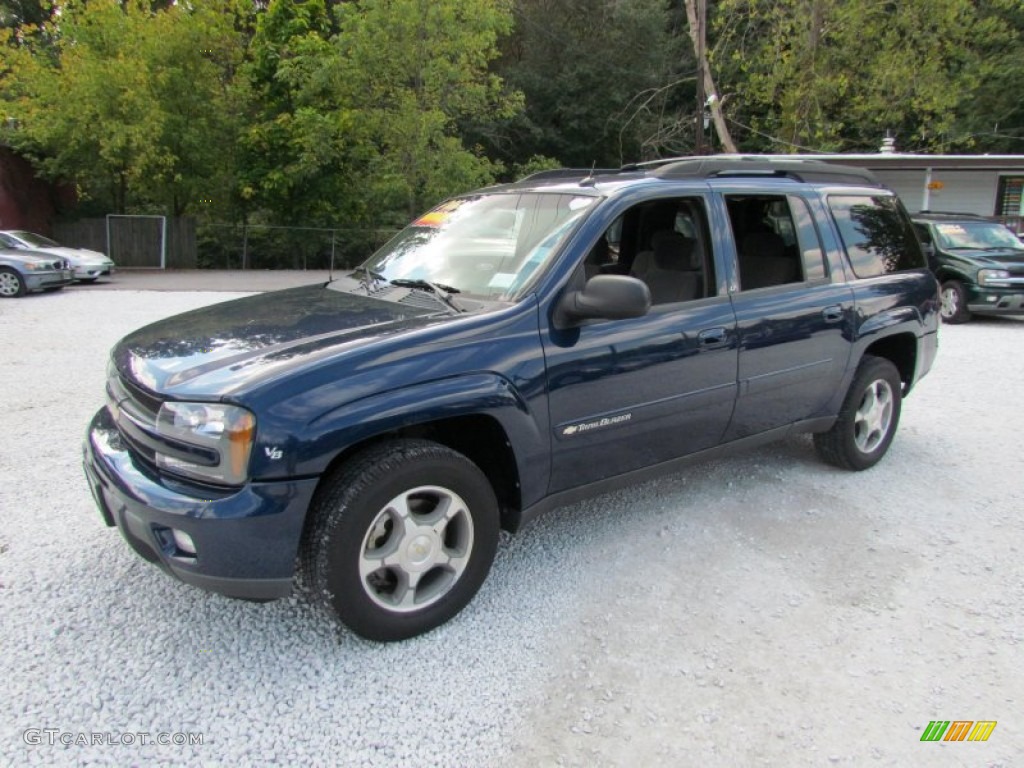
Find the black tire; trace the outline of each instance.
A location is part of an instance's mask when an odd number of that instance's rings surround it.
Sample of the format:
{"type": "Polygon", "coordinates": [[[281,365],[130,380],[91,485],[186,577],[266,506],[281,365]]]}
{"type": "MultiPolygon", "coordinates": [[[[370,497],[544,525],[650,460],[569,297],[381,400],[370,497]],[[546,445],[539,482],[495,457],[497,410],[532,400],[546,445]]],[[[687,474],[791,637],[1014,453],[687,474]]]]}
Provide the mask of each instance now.
{"type": "Polygon", "coordinates": [[[311,523],[304,540],[300,559],[301,577],[315,601],[327,607],[349,629],[370,640],[395,641],[422,634],[448,621],[471,601],[489,572],[496,553],[499,536],[499,512],[494,492],[485,474],[465,456],[439,444],[423,440],[402,439],[377,445],[352,458],[324,481],[311,504],[311,523]]]}
{"type": "Polygon", "coordinates": [[[92,284],[96,282],[97,278],[95,276],[90,278],[76,278],[77,282],[84,284],[92,284]]]}
{"type": "Polygon", "coordinates": [[[841,468],[857,471],[868,469],[878,463],[888,450],[897,429],[901,411],[902,385],[898,370],[888,359],[865,355],[860,364],[844,400],[837,420],[828,432],[814,434],[814,443],[818,454],[825,462],[841,468]]]}
{"type": "Polygon", "coordinates": [[[967,298],[963,284],[956,280],[949,280],[941,284],[940,303],[940,315],[944,323],[957,324],[968,322],[972,316],[967,307],[967,298]]]}
{"type": "Polygon", "coordinates": [[[6,267],[0,267],[0,297],[7,298],[15,298],[23,296],[26,292],[26,288],[24,280],[16,270],[6,267]]]}

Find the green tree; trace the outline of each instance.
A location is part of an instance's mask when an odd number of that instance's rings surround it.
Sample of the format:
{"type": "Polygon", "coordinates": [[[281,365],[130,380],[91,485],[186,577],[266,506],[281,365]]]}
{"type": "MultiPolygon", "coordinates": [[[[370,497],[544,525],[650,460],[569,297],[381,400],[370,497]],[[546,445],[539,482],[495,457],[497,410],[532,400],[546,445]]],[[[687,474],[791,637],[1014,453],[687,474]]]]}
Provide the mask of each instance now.
{"type": "Polygon", "coordinates": [[[235,11],[220,0],[203,0],[190,6],[172,5],[158,12],[136,0],[123,4],[110,0],[91,0],[63,5],[60,15],[37,30],[23,27],[10,33],[0,70],[0,85],[5,111],[15,127],[6,133],[9,143],[31,159],[44,177],[77,183],[83,197],[102,201],[106,210],[160,209],[176,215],[199,208],[203,201],[226,197],[216,186],[231,183],[230,154],[223,147],[232,145],[237,127],[231,111],[230,76],[243,51],[234,27],[235,11]]]}
{"type": "Polygon", "coordinates": [[[485,157],[479,149],[465,147],[459,128],[462,123],[487,117],[510,118],[521,106],[521,96],[504,88],[501,79],[489,71],[489,64],[498,55],[497,40],[511,29],[510,7],[505,0],[365,0],[340,6],[340,34],[335,41],[336,65],[332,73],[364,136],[372,144],[362,181],[372,205],[401,212],[406,218],[452,194],[490,182],[500,167],[485,157]]]}
{"type": "Polygon", "coordinates": [[[672,14],[662,0],[636,0],[627,3],[608,0],[516,0],[514,32],[502,42],[502,56],[495,69],[510,85],[524,93],[525,109],[512,120],[492,121],[475,127],[495,155],[510,163],[520,163],[533,156],[557,157],[565,165],[579,167],[618,165],[622,162],[692,149],[692,124],[695,69],[681,6],[672,14]],[[678,112],[683,103],[688,111],[681,124],[678,112]]]}
{"type": "Polygon", "coordinates": [[[1024,152],[1024,101],[1020,96],[1020,88],[1024,78],[1024,57],[1020,56],[1024,40],[1024,5],[1018,0],[981,0],[977,3],[978,21],[975,42],[980,54],[971,63],[971,75],[977,87],[962,94],[956,123],[943,149],[977,152],[1024,152]]]}
{"type": "Polygon", "coordinates": [[[958,105],[978,84],[977,40],[986,33],[970,0],[907,0],[851,3],[840,0],[720,0],[715,10],[716,61],[722,74],[719,85],[728,93],[730,114],[746,127],[746,148],[785,151],[805,149],[830,150],[867,150],[876,148],[887,130],[894,130],[903,150],[921,150],[939,146],[954,123],[958,105]]]}
{"type": "Polygon", "coordinates": [[[511,115],[519,101],[504,91],[500,80],[488,71],[498,36],[509,28],[510,16],[502,0],[365,0],[340,4],[332,21],[322,0],[273,0],[259,21],[247,72],[253,98],[251,123],[245,132],[241,194],[266,220],[330,224],[385,226],[398,223],[451,194],[492,181],[496,166],[464,143],[457,129],[461,120],[486,114],[511,115]]]}
{"type": "Polygon", "coordinates": [[[325,72],[331,59],[331,24],[324,0],[273,0],[257,18],[248,62],[242,70],[249,96],[247,122],[241,137],[241,162],[238,193],[247,219],[253,212],[276,223],[299,222],[314,224],[334,223],[344,203],[350,178],[348,156],[350,124],[345,108],[326,80],[325,72]]]}
{"type": "Polygon", "coordinates": [[[53,11],[53,5],[46,0],[0,0],[0,27],[13,29],[24,26],[30,26],[39,27],[51,19],[53,11]]]}

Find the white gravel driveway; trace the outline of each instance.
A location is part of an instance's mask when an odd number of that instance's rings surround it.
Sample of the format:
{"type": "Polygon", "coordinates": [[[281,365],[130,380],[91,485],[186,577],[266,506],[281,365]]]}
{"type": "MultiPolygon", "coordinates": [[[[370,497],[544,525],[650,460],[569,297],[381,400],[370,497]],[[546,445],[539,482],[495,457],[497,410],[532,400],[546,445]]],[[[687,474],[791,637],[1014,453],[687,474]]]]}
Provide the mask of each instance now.
{"type": "Polygon", "coordinates": [[[1013,766],[1024,761],[1024,321],[994,319],[943,329],[937,366],[907,401],[897,439],[884,463],[863,474],[844,473],[817,462],[808,438],[795,439],[554,512],[505,544],[480,596],[457,619],[427,636],[382,646],[342,633],[296,598],[265,605],[236,602],[177,583],[135,556],[117,533],[102,524],[80,470],[80,443],[88,420],[101,403],[107,350],[122,334],[150,321],[234,294],[75,291],[0,302],[0,478],[0,765],[126,765],[537,766],[1013,766]],[[988,742],[922,743],[919,736],[931,720],[998,720],[988,742]],[[202,745],[145,744],[141,741],[178,733],[202,733],[202,745]]]}

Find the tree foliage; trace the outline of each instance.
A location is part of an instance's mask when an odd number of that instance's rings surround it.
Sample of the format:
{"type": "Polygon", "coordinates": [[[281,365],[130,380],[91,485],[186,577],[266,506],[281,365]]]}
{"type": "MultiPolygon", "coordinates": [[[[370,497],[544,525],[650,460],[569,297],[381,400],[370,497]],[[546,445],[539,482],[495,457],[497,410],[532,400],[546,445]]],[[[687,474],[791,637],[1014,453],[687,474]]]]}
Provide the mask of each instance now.
{"type": "Polygon", "coordinates": [[[942,146],[957,123],[957,114],[964,97],[978,87],[985,72],[979,61],[982,42],[1001,32],[999,20],[980,16],[971,0],[879,0],[855,2],[840,0],[720,0],[716,8],[717,60],[731,88],[732,111],[747,128],[747,147],[778,151],[814,150],[821,151],[874,150],[888,130],[894,132],[903,150],[927,150],[942,146]]]}
{"type": "MultiPolygon", "coordinates": [[[[603,166],[694,151],[697,67],[687,15],[693,16],[695,0],[191,0],[185,4],[159,0],[0,0],[0,140],[27,156],[45,177],[76,183],[82,199],[100,211],[197,213],[209,219],[314,226],[393,226],[452,193],[552,165],[603,166]]],[[[1024,108],[1017,94],[1024,64],[1019,54],[1024,32],[1024,5],[1014,0],[709,0],[711,65],[718,97],[712,117],[724,119],[741,151],[871,151],[892,130],[902,151],[1020,151],[1024,142],[1024,108]]]]}
{"type": "Polygon", "coordinates": [[[520,163],[533,156],[548,156],[575,167],[616,165],[643,156],[653,157],[679,138],[678,109],[680,92],[693,96],[694,67],[688,41],[677,33],[681,7],[673,15],[662,0],[518,0],[515,5],[515,28],[502,44],[502,55],[495,68],[510,85],[524,93],[525,109],[513,119],[478,127],[493,152],[507,162],[520,163]]]}
{"type": "Polygon", "coordinates": [[[227,183],[223,148],[234,142],[229,75],[241,56],[230,9],[213,3],[188,10],[176,5],[155,12],[137,0],[123,4],[110,0],[92,0],[64,5],[58,20],[50,20],[24,37],[21,46],[4,46],[5,65],[0,73],[7,117],[17,127],[8,134],[8,142],[32,159],[45,177],[76,182],[84,196],[103,199],[118,213],[129,209],[135,202],[157,202],[168,212],[180,215],[211,195],[210,183],[227,183]]]}

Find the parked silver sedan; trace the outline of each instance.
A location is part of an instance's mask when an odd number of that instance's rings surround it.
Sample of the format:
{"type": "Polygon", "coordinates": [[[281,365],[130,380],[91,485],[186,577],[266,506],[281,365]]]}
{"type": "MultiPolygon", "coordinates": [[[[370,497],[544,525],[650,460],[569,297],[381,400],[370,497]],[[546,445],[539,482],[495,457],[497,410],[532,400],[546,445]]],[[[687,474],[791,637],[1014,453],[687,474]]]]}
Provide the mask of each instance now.
{"type": "Polygon", "coordinates": [[[52,291],[59,290],[73,282],[73,273],[67,260],[43,252],[0,248],[0,298],[15,298],[34,291],[52,291]]]}
{"type": "Polygon", "coordinates": [[[102,276],[110,275],[116,264],[103,253],[87,249],[66,247],[48,238],[31,232],[19,230],[0,231],[0,247],[41,252],[66,260],[73,271],[75,280],[81,282],[92,282],[102,276]]]}

